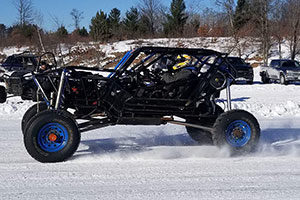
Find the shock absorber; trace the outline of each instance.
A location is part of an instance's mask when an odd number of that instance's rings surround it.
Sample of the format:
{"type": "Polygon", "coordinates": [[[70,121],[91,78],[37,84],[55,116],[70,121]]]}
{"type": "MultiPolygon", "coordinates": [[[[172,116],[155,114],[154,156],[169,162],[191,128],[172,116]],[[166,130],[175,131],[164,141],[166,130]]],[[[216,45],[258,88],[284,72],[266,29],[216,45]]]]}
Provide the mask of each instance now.
{"type": "Polygon", "coordinates": [[[230,85],[232,80],[228,78],[227,80],[226,93],[227,103],[227,107],[228,111],[232,109],[231,102],[231,94],[230,85]]]}
{"type": "Polygon", "coordinates": [[[59,107],[62,100],[62,98],[64,91],[63,92],[64,88],[64,87],[66,79],[66,73],[67,73],[66,69],[62,69],[64,70],[62,71],[59,85],[57,96],[55,105],[55,109],[56,111],[59,107]]]}

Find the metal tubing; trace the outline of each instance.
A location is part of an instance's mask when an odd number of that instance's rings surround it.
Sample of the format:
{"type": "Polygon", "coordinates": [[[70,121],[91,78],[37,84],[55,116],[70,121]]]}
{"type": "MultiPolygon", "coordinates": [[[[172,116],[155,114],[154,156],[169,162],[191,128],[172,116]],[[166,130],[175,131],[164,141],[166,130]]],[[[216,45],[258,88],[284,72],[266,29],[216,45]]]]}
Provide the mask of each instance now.
{"type": "Polygon", "coordinates": [[[212,128],[207,127],[195,124],[188,123],[179,121],[172,120],[174,121],[167,121],[167,123],[169,123],[179,125],[187,126],[201,129],[211,132],[213,132],[214,129],[212,128]]]}
{"type": "MultiPolygon", "coordinates": [[[[35,77],[34,75],[33,78],[34,82],[37,86],[39,91],[40,90],[41,91],[44,99],[48,102],[49,102],[49,100],[46,95],[43,89],[38,81],[35,77]]],[[[37,94],[38,96],[38,91],[37,94]]]]}
{"type": "Polygon", "coordinates": [[[230,86],[231,80],[229,79],[227,79],[226,95],[227,99],[227,107],[228,111],[232,109],[231,100],[231,95],[230,86]]]}
{"type": "Polygon", "coordinates": [[[65,68],[62,72],[60,81],[57,95],[55,107],[55,109],[56,111],[59,107],[60,102],[62,97],[64,82],[65,82],[66,71],[65,68]]]}

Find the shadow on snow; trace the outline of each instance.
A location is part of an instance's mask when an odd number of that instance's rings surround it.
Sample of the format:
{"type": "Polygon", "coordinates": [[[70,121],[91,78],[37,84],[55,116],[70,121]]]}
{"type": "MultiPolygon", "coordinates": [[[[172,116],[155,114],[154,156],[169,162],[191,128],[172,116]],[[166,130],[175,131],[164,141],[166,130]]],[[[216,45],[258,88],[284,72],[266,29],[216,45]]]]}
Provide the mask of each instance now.
{"type": "MultiPolygon", "coordinates": [[[[164,146],[167,147],[198,146],[197,142],[193,141],[186,133],[175,135],[167,135],[163,133],[159,135],[154,135],[150,136],[146,134],[144,136],[134,137],[112,138],[105,139],[87,140],[83,140],[81,143],[87,147],[86,149],[77,151],[78,153],[82,153],[82,155],[75,155],[74,158],[89,155],[97,155],[108,154],[116,152],[131,153],[137,153],[146,151],[150,151],[154,147],[160,147],[164,146]]],[[[258,150],[255,154],[278,155],[285,155],[289,153],[291,149],[296,150],[296,154],[300,156],[300,129],[264,129],[261,133],[258,150]]],[[[212,150],[212,148],[208,148],[208,146],[203,146],[203,150],[201,146],[199,151],[204,150],[202,151],[212,150]]]]}

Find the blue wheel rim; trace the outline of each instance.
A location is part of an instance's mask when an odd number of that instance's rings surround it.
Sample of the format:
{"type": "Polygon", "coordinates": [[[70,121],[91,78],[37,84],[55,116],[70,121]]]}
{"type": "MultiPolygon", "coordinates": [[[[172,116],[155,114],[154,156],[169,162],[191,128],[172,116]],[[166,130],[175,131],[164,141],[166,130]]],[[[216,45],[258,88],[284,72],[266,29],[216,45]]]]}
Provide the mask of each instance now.
{"type": "Polygon", "coordinates": [[[229,124],[229,125],[226,130],[226,139],[229,144],[234,147],[242,147],[247,144],[251,137],[251,129],[249,125],[249,124],[242,120],[236,120],[229,124]]]}
{"type": "Polygon", "coordinates": [[[68,139],[68,132],[65,127],[58,123],[47,123],[41,128],[37,136],[37,142],[41,149],[47,152],[57,152],[64,148],[66,146],[68,139]]]}

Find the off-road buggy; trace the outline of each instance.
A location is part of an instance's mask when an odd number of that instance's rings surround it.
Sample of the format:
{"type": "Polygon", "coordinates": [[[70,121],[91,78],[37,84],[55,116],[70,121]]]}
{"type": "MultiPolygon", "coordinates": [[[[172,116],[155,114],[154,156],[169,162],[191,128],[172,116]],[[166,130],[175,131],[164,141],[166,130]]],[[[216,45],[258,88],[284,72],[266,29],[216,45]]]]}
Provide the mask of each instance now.
{"type": "Polygon", "coordinates": [[[124,124],[129,125],[159,125],[168,123],[186,126],[188,134],[199,143],[212,143],[218,146],[227,146],[232,153],[242,153],[254,151],[260,135],[260,127],[254,116],[244,110],[231,110],[230,85],[231,81],[235,76],[234,68],[226,61],[227,54],[205,49],[170,48],[154,47],[142,47],[128,52],[116,66],[114,70],[108,69],[96,69],[72,66],[47,71],[40,73],[33,73],[31,77],[37,89],[37,104],[31,107],[25,114],[22,120],[22,128],[25,146],[29,154],[35,159],[41,162],[56,162],[63,161],[72,156],[77,149],[80,142],[80,133],[112,125],[124,124]],[[225,112],[216,102],[221,90],[227,88],[227,103],[229,111],[225,112]]]}

